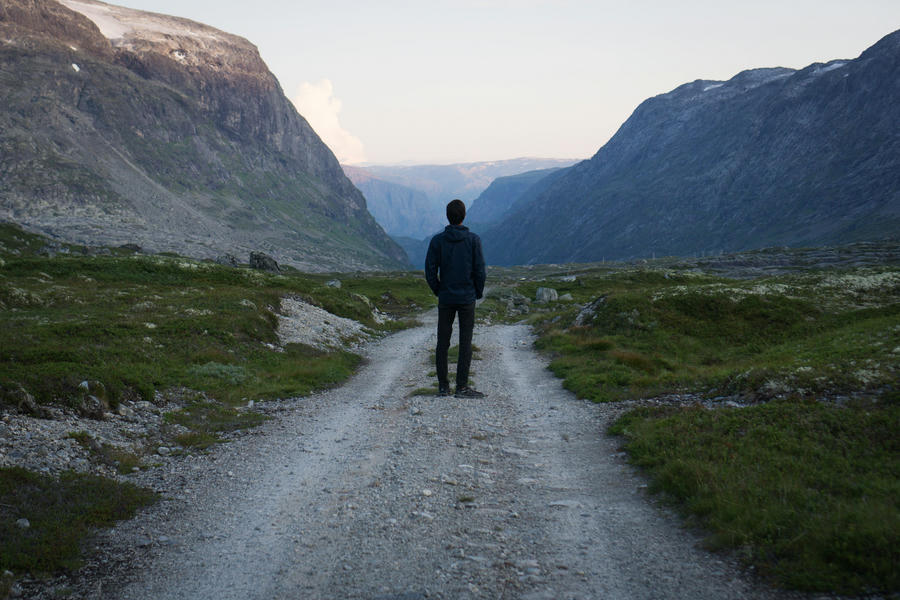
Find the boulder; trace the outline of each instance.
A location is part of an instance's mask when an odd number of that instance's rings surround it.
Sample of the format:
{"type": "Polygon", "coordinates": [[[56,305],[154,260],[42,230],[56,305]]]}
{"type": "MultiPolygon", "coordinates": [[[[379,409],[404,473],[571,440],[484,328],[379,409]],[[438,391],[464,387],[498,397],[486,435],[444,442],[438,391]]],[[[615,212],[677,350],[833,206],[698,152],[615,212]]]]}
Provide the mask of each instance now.
{"type": "Polygon", "coordinates": [[[228,253],[215,257],[214,262],[221,265],[232,267],[238,267],[239,265],[236,257],[228,253]]]}
{"type": "Polygon", "coordinates": [[[250,252],[250,266],[251,268],[265,271],[279,273],[280,269],[276,261],[272,257],[260,252],[250,252]]]}
{"type": "Polygon", "coordinates": [[[14,390],[6,392],[3,395],[5,400],[17,408],[20,413],[39,418],[49,418],[49,413],[46,408],[38,404],[35,400],[33,396],[22,387],[19,387],[14,390]]]}
{"type": "Polygon", "coordinates": [[[76,405],[76,409],[81,416],[96,420],[104,420],[105,414],[110,409],[106,388],[102,382],[93,380],[85,380],[79,384],[78,388],[82,396],[76,405]]]}
{"type": "Polygon", "coordinates": [[[588,324],[593,321],[596,315],[596,312],[602,304],[604,304],[606,300],[606,296],[601,296],[582,307],[575,319],[574,326],[580,327],[588,324]]]}
{"type": "Polygon", "coordinates": [[[333,279],[326,282],[325,285],[328,287],[339,289],[343,286],[342,285],[341,281],[337,279],[333,279]]]}
{"type": "Polygon", "coordinates": [[[101,399],[93,395],[85,395],[77,407],[77,409],[80,415],[86,418],[97,420],[104,420],[106,407],[101,399]]]}
{"type": "Polygon", "coordinates": [[[530,311],[530,300],[521,294],[513,293],[507,300],[506,311],[508,315],[528,314],[530,311]]]}
{"type": "Polygon", "coordinates": [[[554,302],[558,300],[558,291],[552,288],[539,287],[536,292],[535,302],[544,303],[554,302]]]}

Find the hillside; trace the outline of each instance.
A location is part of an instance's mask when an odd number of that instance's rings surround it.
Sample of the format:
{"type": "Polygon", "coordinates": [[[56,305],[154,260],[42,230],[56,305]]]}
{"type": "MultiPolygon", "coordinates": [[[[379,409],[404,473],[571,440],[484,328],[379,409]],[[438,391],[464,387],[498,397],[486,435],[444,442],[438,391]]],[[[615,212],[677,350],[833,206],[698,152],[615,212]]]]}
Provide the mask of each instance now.
{"type": "Polygon", "coordinates": [[[543,190],[550,182],[537,186],[538,182],[544,181],[552,174],[558,172],[560,168],[551,168],[530,171],[516,175],[497,178],[472,202],[467,213],[466,224],[471,227],[475,224],[483,226],[501,221],[511,210],[515,210],[516,205],[528,194],[534,194],[536,190],[543,190]]]}
{"type": "Polygon", "coordinates": [[[287,98],[251,43],[243,39],[188,20],[127,9],[89,0],[8,0],[0,8],[0,217],[69,242],[110,245],[134,243],[152,251],[173,251],[203,258],[229,253],[244,257],[252,250],[266,251],[280,261],[310,271],[391,268],[402,266],[405,256],[368,214],[363,196],[344,175],[337,160],[287,98]]]}
{"type": "Polygon", "coordinates": [[[880,239],[900,232],[900,62],[900,31],[882,39],[856,59],[813,64],[799,71],[782,68],[749,70],[725,82],[698,80],[643,102],[614,136],[589,160],[568,169],[525,208],[517,211],[484,235],[486,257],[495,265],[602,260],[670,255],[692,256],[778,245],[810,246],[880,239]]]}

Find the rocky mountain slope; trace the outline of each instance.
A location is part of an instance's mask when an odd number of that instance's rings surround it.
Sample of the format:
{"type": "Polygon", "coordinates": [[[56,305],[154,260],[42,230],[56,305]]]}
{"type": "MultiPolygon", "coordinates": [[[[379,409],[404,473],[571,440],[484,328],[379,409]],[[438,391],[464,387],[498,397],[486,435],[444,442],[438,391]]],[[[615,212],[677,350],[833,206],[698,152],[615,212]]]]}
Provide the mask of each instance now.
{"type": "Polygon", "coordinates": [[[487,260],[495,264],[562,262],[675,255],[690,256],[778,245],[801,246],[835,244],[897,236],[900,224],[900,30],[887,36],[856,59],[813,64],[799,71],[781,68],[748,70],[727,81],[695,81],[643,102],[614,136],[593,158],[567,169],[529,204],[483,235],[487,260]]]}
{"type": "Polygon", "coordinates": [[[391,269],[405,263],[403,250],[391,241],[368,213],[363,196],[344,175],[335,157],[289,102],[252,43],[193,21],[118,7],[91,0],[5,0],[0,7],[0,218],[76,243],[99,244],[136,243],[152,251],[174,251],[200,257],[261,250],[281,261],[307,270],[391,269]]]}

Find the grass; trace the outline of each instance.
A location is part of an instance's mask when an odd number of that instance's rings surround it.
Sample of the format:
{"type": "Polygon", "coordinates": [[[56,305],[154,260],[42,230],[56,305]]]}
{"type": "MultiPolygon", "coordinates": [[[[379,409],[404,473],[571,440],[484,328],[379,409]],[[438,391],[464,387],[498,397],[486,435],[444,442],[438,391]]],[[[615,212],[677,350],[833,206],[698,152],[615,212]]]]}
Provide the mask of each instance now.
{"type": "Polygon", "coordinates": [[[0,468],[0,541],[0,569],[14,572],[51,573],[64,569],[74,569],[80,565],[80,547],[94,528],[111,525],[119,520],[129,518],[138,509],[155,501],[156,497],[153,493],[129,484],[121,484],[107,479],[83,474],[65,473],[56,478],[35,474],[19,468],[0,468]],[[27,528],[19,527],[16,522],[24,517],[31,525],[27,528]]]}
{"type": "Polygon", "coordinates": [[[221,441],[219,434],[257,426],[268,419],[264,415],[251,411],[234,409],[216,401],[199,398],[180,410],[166,413],[164,418],[166,422],[178,424],[189,428],[190,432],[177,436],[176,440],[182,447],[191,447],[203,450],[221,441]]]}
{"type": "Polygon", "coordinates": [[[105,464],[115,467],[120,474],[128,474],[143,466],[141,455],[114,446],[109,444],[102,444],[93,439],[87,432],[81,431],[69,433],[68,437],[77,441],[80,445],[88,450],[96,459],[105,464]]]}
{"type": "Polygon", "coordinates": [[[798,390],[808,394],[876,390],[898,379],[896,347],[900,344],[900,273],[894,268],[825,273],[812,277],[789,276],[751,281],[737,281],[690,276],[618,273],[586,282],[580,294],[592,299],[605,298],[597,307],[595,317],[580,326],[573,325],[579,306],[533,316],[540,336],[537,346],[552,356],[551,369],[563,379],[566,387],[582,397],[602,402],[674,392],[753,396],[763,399],[798,390]],[[884,285],[868,289],[862,304],[856,290],[849,288],[830,289],[825,282],[833,281],[849,283],[867,277],[884,285]]]}
{"type": "Polygon", "coordinates": [[[646,469],[653,479],[652,492],[663,492],[708,530],[707,544],[712,548],[735,548],[746,561],[787,587],[810,591],[850,593],[896,592],[900,586],[900,485],[897,468],[900,463],[900,404],[860,402],[845,406],[802,400],[781,400],[742,409],[667,408],[634,410],[618,420],[609,431],[624,436],[632,462],[646,469]]]}
{"type": "MultiPolygon", "coordinates": [[[[627,411],[609,431],[623,436],[632,462],[647,470],[652,489],[679,507],[691,522],[705,528],[710,549],[730,549],[782,586],[807,591],[859,594],[899,592],[900,536],[900,406],[897,385],[900,362],[900,268],[881,258],[864,267],[784,268],[781,275],[755,275],[736,280],[698,271],[695,266],[581,265],[575,281],[559,281],[559,267],[524,267],[503,271],[502,295],[518,292],[531,299],[540,285],[571,293],[576,304],[533,305],[525,318],[538,332],[537,346],[551,358],[550,368],[579,396],[600,402],[690,393],[698,399],[723,396],[752,402],[745,408],[668,407],[627,411]],[[595,309],[575,323],[581,309],[590,303],[595,309]]],[[[519,315],[505,315],[505,301],[486,306],[491,321],[524,319],[519,315]]],[[[766,263],[764,253],[752,253],[734,262],[766,263]]],[[[797,250],[798,265],[806,258],[797,250]]],[[[712,262],[719,268],[727,259],[712,262]]]]}
{"type": "MultiPolygon", "coordinates": [[[[168,255],[149,256],[113,248],[103,256],[91,256],[80,246],[56,244],[8,224],[0,224],[0,406],[23,388],[40,404],[78,407],[87,389],[104,390],[103,399],[113,410],[124,400],[156,401],[158,394],[173,390],[189,390],[185,408],[165,415],[166,421],[188,427],[173,440],[187,450],[203,450],[221,441],[224,433],[255,426],[266,417],[244,407],[251,401],[298,396],[342,383],[360,365],[361,357],[345,351],[324,351],[290,343],[279,349],[276,331],[281,298],[296,297],[343,317],[357,319],[374,332],[387,332],[414,325],[416,314],[435,302],[422,276],[409,273],[340,274],[341,289],[326,285],[335,275],[303,274],[288,268],[281,275],[230,267],[168,255]],[[52,258],[41,253],[47,245],[56,247],[52,258]],[[394,320],[376,319],[373,308],[394,320]]],[[[78,547],[92,526],[106,526],[153,499],[148,492],[109,480],[69,474],[53,479],[10,469],[0,471],[0,571],[49,573],[78,566],[78,547]],[[28,530],[15,529],[11,514],[26,516],[32,524],[28,530]]],[[[142,465],[142,456],[91,439],[81,431],[70,435],[89,450],[93,459],[127,473],[142,465]]]]}
{"type": "Polygon", "coordinates": [[[277,311],[283,296],[299,297],[343,317],[358,319],[373,330],[389,331],[412,324],[411,316],[434,300],[423,279],[409,274],[374,274],[368,277],[345,276],[341,290],[324,285],[332,276],[291,273],[277,275],[166,256],[83,256],[77,247],[52,259],[35,254],[46,241],[4,224],[0,229],[0,388],[11,391],[23,386],[39,403],[77,406],[80,400],[79,384],[86,380],[102,382],[113,409],[122,398],[154,400],[155,393],[175,386],[204,391],[226,404],[303,394],[342,381],[358,365],[358,359],[346,353],[326,353],[292,344],[276,352],[277,311]],[[400,319],[379,325],[372,314],[373,307],[400,319]]]}

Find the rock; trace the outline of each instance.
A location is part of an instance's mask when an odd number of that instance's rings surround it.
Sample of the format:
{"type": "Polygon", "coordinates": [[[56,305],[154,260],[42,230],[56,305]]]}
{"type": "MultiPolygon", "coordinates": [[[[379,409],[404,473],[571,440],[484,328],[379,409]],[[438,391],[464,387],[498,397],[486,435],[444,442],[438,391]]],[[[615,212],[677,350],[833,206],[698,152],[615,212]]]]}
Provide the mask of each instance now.
{"type": "Polygon", "coordinates": [[[15,406],[21,413],[38,418],[49,418],[49,413],[47,409],[37,403],[32,395],[23,388],[19,387],[11,392],[4,393],[4,399],[15,406]]]}
{"type": "Polygon", "coordinates": [[[508,315],[527,314],[530,312],[530,300],[521,294],[513,293],[507,300],[506,311],[508,315]]]}
{"type": "Polygon", "coordinates": [[[326,282],[325,285],[334,288],[339,289],[343,286],[342,285],[341,281],[337,279],[333,279],[326,282]]]}
{"type": "Polygon", "coordinates": [[[606,302],[606,296],[600,296],[600,297],[584,306],[579,312],[574,322],[574,326],[580,327],[589,324],[594,318],[599,307],[606,302]]]}
{"type": "Polygon", "coordinates": [[[16,526],[21,529],[26,530],[24,529],[28,529],[32,526],[31,525],[28,519],[24,518],[21,518],[16,521],[16,526]]]}
{"type": "Polygon", "coordinates": [[[566,293],[562,295],[559,298],[560,301],[573,301],[574,299],[571,293],[566,293]]]}
{"type": "Polygon", "coordinates": [[[215,258],[214,262],[221,265],[232,267],[238,267],[239,265],[236,257],[230,254],[226,253],[215,258]]]}
{"type": "Polygon", "coordinates": [[[367,296],[360,294],[355,293],[351,295],[353,298],[362,302],[368,306],[369,308],[373,308],[372,302],[371,301],[367,296]]]}
{"type": "Polygon", "coordinates": [[[161,456],[169,456],[171,453],[171,449],[167,447],[163,446],[161,446],[157,448],[157,453],[161,456]]]}
{"type": "Polygon", "coordinates": [[[127,244],[120,245],[119,248],[125,250],[130,251],[134,253],[140,253],[143,251],[141,246],[137,244],[131,243],[125,243],[127,244]]]}
{"type": "Polygon", "coordinates": [[[558,300],[558,294],[556,290],[552,288],[539,287],[536,292],[535,302],[545,303],[554,302],[558,300]]]}
{"type": "Polygon", "coordinates": [[[272,257],[260,252],[250,252],[250,268],[271,272],[279,273],[280,269],[276,261],[272,257]]]}
{"type": "Polygon", "coordinates": [[[106,411],[108,407],[105,402],[98,397],[92,394],[86,394],[77,407],[79,414],[84,417],[96,420],[104,420],[106,411]]]}

